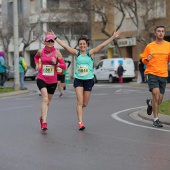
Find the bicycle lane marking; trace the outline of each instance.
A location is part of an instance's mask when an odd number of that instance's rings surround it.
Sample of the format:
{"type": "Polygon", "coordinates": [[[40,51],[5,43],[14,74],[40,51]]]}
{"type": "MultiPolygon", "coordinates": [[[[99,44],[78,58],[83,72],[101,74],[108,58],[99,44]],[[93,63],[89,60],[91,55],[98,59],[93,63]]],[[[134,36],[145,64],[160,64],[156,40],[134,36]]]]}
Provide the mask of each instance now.
{"type": "Polygon", "coordinates": [[[141,109],[147,107],[145,106],[141,106],[139,107],[131,108],[123,110],[116,112],[111,115],[112,117],[113,118],[123,123],[124,123],[134,126],[141,127],[149,129],[157,130],[161,131],[170,132],[170,130],[162,129],[160,129],[152,127],[141,125],[130,122],[120,118],[119,116],[118,118],[118,114],[132,110],[141,109]]]}

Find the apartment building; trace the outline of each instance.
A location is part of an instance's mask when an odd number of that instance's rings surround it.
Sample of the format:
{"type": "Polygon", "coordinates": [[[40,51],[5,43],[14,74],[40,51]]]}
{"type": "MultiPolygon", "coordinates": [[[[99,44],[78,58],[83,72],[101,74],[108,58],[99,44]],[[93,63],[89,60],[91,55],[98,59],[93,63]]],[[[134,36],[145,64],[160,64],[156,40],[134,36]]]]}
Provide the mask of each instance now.
{"type": "MultiPolygon", "coordinates": [[[[107,36],[101,33],[102,23],[102,19],[98,12],[97,14],[94,9],[98,8],[109,15],[109,21],[106,28],[110,35],[113,31],[113,10],[102,7],[98,4],[98,0],[60,0],[18,0],[19,26],[19,51],[23,50],[24,45],[29,43],[30,41],[34,41],[24,49],[24,56],[28,65],[34,66],[34,60],[33,58],[38,49],[43,48],[43,41],[46,30],[47,31],[53,30],[58,37],[68,44],[74,48],[76,47],[78,38],[82,35],[88,36],[91,40],[91,47],[94,47],[108,38],[107,36]]],[[[13,0],[2,0],[2,11],[3,15],[2,19],[3,23],[2,31],[4,35],[8,33],[12,27],[13,19],[13,0]]],[[[8,57],[9,65],[12,65],[13,61],[13,53],[14,49],[13,38],[11,35],[10,42],[8,48],[8,57]]],[[[73,58],[65,50],[56,43],[55,45],[61,52],[64,57],[73,58]]],[[[101,56],[107,55],[107,47],[96,57],[100,59],[101,56]]]]}

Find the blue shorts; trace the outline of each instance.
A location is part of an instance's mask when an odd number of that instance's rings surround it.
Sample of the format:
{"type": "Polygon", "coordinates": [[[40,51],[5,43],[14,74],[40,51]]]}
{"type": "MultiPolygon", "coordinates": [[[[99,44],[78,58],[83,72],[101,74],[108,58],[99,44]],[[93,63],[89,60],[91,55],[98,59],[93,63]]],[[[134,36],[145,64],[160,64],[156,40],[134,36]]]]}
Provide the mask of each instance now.
{"type": "Polygon", "coordinates": [[[155,75],[149,74],[148,75],[148,81],[149,91],[151,92],[153,88],[159,88],[161,94],[164,94],[165,92],[166,85],[167,81],[167,77],[160,77],[155,75]]]}
{"type": "Polygon", "coordinates": [[[85,88],[84,89],[84,91],[92,91],[92,87],[94,86],[94,80],[93,79],[83,80],[75,78],[74,81],[74,85],[73,83],[74,88],[81,87],[85,88]]]}
{"type": "Polygon", "coordinates": [[[57,87],[57,83],[49,84],[48,84],[41,79],[37,79],[37,85],[40,91],[42,88],[46,88],[49,95],[50,94],[54,94],[55,91],[57,87]]]}

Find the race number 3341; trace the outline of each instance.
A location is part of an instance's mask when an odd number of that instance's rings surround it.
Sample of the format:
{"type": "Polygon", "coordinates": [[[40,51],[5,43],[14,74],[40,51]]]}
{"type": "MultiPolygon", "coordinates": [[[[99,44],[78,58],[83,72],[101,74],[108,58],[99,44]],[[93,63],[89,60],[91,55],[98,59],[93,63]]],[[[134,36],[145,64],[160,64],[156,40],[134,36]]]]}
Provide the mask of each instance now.
{"type": "Polygon", "coordinates": [[[43,75],[52,76],[54,76],[54,66],[52,65],[43,65],[43,75]]]}

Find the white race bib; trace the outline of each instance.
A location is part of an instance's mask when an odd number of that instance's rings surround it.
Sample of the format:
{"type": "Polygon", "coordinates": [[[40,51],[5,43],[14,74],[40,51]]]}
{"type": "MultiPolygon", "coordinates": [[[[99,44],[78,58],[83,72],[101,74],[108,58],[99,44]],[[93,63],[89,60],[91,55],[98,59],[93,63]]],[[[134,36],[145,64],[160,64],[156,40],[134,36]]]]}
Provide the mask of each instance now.
{"type": "Polygon", "coordinates": [[[80,65],[78,68],[78,76],[84,76],[88,75],[89,71],[89,69],[87,65],[80,65]]]}
{"type": "Polygon", "coordinates": [[[43,67],[42,74],[48,76],[54,76],[54,66],[52,65],[43,65],[43,67]]]}

